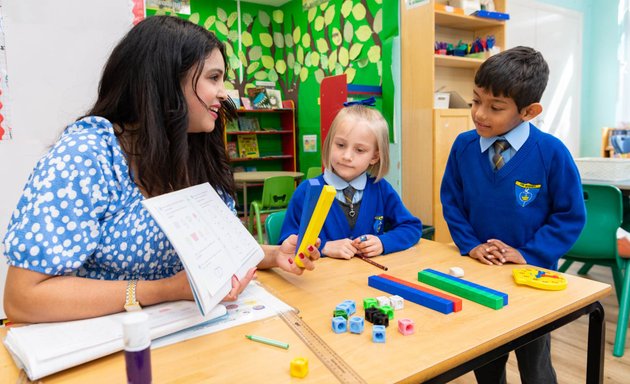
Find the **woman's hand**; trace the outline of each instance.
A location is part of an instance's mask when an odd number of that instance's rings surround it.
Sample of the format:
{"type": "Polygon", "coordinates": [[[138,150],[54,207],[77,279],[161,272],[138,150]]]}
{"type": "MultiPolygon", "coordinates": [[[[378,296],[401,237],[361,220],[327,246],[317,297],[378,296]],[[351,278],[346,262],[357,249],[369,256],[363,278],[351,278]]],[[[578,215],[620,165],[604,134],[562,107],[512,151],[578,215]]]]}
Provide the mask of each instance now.
{"type": "Polygon", "coordinates": [[[249,269],[245,276],[241,279],[240,281],[236,275],[233,275],[231,280],[232,288],[222,301],[237,301],[238,297],[243,291],[247,286],[252,279],[255,278],[255,273],[258,268],[254,267],[249,269]]]}
{"type": "Polygon", "coordinates": [[[366,257],[372,257],[381,255],[383,252],[383,246],[381,241],[379,237],[372,235],[363,235],[353,240],[353,246],[357,249],[359,254],[366,257]]]}
{"type": "Polygon", "coordinates": [[[352,258],[358,251],[354,244],[352,240],[346,238],[346,239],[335,240],[333,241],[328,241],[322,251],[322,253],[329,257],[344,259],[348,260],[352,258]]]}
{"type": "Polygon", "coordinates": [[[306,270],[314,270],[314,262],[320,258],[320,253],[318,249],[320,242],[319,238],[314,245],[309,245],[306,250],[306,254],[302,254],[298,255],[305,268],[298,267],[294,260],[297,249],[297,235],[291,235],[279,246],[262,245],[265,255],[264,259],[259,263],[258,268],[263,269],[278,267],[288,272],[300,275],[306,270]]]}

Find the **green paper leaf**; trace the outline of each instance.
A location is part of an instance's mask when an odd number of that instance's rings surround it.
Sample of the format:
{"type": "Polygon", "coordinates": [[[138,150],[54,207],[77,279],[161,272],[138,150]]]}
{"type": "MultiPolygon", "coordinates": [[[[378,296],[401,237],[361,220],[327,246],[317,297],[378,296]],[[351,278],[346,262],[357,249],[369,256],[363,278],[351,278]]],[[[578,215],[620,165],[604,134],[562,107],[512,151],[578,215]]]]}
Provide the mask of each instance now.
{"type": "Polygon", "coordinates": [[[269,14],[261,10],[258,13],[258,20],[261,25],[266,28],[269,26],[270,22],[270,19],[269,14]]]}
{"type": "Polygon", "coordinates": [[[274,10],[272,13],[272,15],[273,21],[277,23],[278,24],[282,24],[284,21],[284,14],[282,10],[274,10]]]}
{"type": "Polygon", "coordinates": [[[355,35],[359,40],[359,41],[364,42],[370,39],[372,32],[371,28],[365,25],[358,27],[358,30],[356,30],[355,35]]]}
{"type": "Polygon", "coordinates": [[[352,12],[353,16],[357,21],[364,20],[366,15],[366,10],[363,4],[362,3],[358,3],[353,7],[352,12]]]}
{"type": "Polygon", "coordinates": [[[264,68],[268,69],[272,69],[273,68],[275,64],[275,60],[270,56],[267,55],[263,55],[261,59],[262,64],[264,68]]]}
{"type": "Polygon", "coordinates": [[[250,60],[251,61],[255,61],[259,60],[262,56],[262,48],[259,46],[253,46],[249,51],[248,55],[250,60]]]}

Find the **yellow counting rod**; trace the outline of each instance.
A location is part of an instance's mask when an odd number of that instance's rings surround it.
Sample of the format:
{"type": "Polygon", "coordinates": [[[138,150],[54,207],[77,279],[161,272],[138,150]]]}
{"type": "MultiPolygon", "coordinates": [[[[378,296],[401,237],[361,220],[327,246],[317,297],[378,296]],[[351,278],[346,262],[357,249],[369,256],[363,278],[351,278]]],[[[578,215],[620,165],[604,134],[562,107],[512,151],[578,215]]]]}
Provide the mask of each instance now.
{"type": "Polygon", "coordinates": [[[310,257],[310,253],[307,251],[307,247],[314,244],[318,237],[328,213],[336,195],[336,191],[334,187],[325,184],[322,189],[305,232],[299,245],[294,261],[300,268],[304,268],[304,265],[298,255],[301,253],[310,257]]]}

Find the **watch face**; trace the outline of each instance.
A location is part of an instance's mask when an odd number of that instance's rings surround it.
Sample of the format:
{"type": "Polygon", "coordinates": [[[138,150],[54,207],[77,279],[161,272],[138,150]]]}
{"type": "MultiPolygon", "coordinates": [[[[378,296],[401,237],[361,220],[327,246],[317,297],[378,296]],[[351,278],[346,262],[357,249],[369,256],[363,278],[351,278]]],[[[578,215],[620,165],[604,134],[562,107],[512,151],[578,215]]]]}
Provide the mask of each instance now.
{"type": "Polygon", "coordinates": [[[138,311],[142,309],[139,303],[135,303],[133,304],[125,304],[124,309],[129,312],[138,311]]]}

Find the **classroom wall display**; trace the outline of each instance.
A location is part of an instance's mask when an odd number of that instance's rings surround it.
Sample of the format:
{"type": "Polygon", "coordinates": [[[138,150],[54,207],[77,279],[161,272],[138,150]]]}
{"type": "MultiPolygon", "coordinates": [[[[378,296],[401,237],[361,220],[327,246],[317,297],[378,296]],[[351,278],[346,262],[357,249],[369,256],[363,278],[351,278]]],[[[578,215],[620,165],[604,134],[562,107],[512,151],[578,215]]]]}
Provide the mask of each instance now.
{"type": "Polygon", "coordinates": [[[2,15],[2,5],[0,2],[0,140],[7,140],[11,139],[11,128],[9,116],[8,79],[7,69],[5,37],[2,15]]]}
{"type": "MultiPolygon", "coordinates": [[[[284,100],[293,100],[297,108],[297,123],[299,135],[319,134],[319,85],[324,77],[346,73],[349,83],[364,85],[379,85],[391,78],[391,51],[387,42],[398,34],[398,2],[377,0],[331,0],[304,10],[302,1],[291,1],[280,7],[275,7],[245,2],[240,2],[240,19],[237,10],[237,2],[191,0],[191,15],[188,19],[212,31],[225,43],[229,67],[227,72],[229,83],[225,86],[237,89],[242,96],[248,94],[246,89],[254,87],[257,80],[275,82],[284,100]]],[[[321,164],[319,151],[306,153],[300,148],[299,164],[302,170],[321,164]]],[[[387,117],[393,114],[393,103],[383,102],[383,112],[387,117]]],[[[157,14],[151,10],[147,10],[148,15],[157,14]]],[[[298,146],[302,146],[302,141],[298,139],[298,146]]]]}

